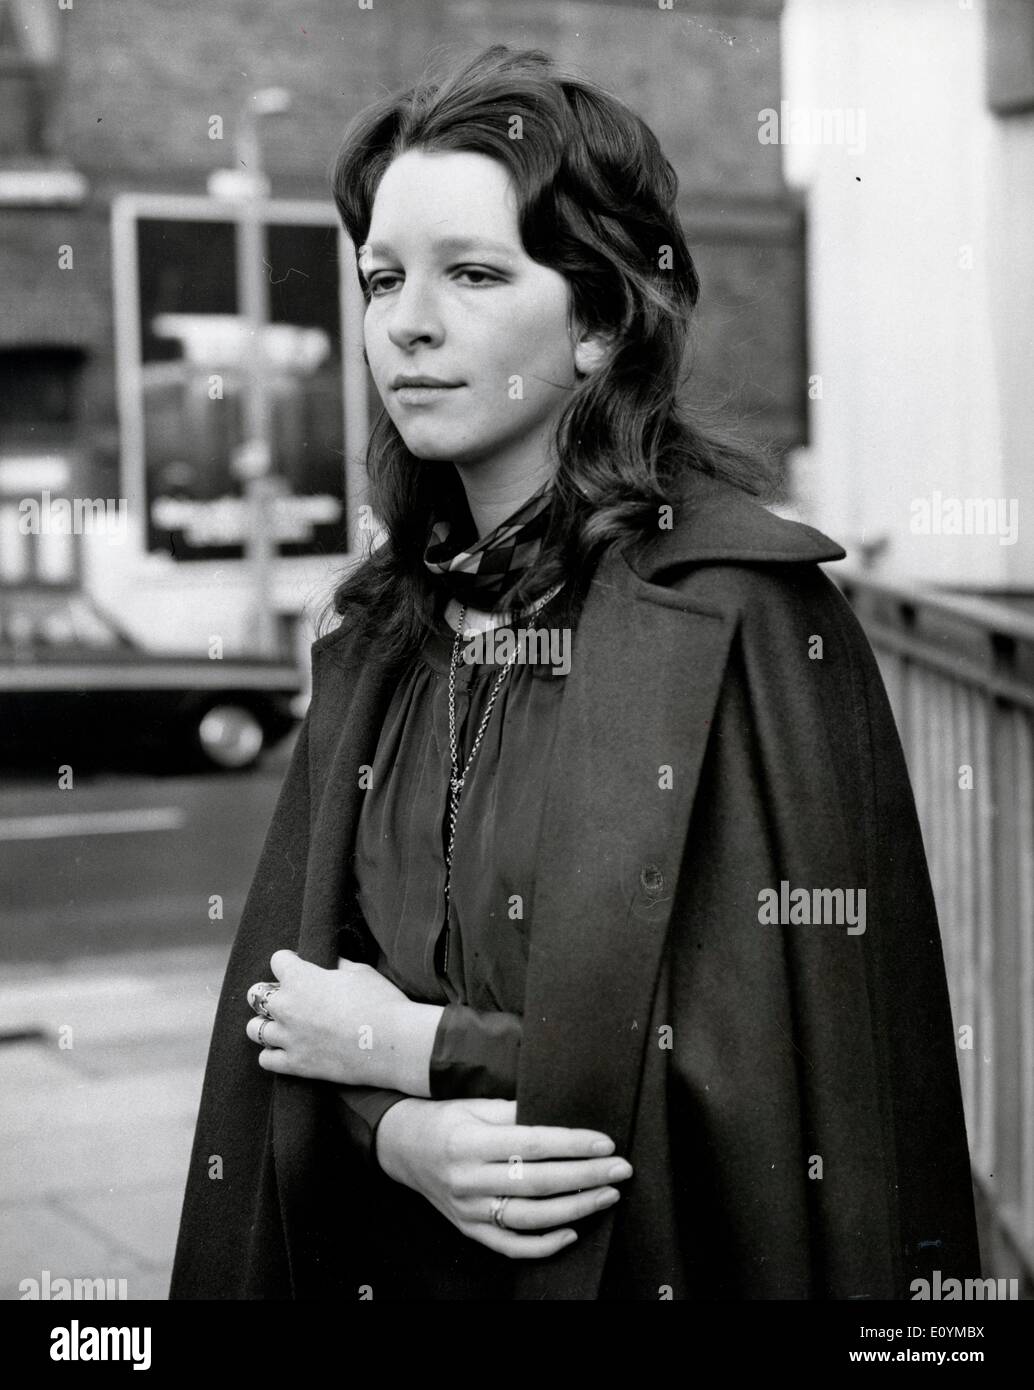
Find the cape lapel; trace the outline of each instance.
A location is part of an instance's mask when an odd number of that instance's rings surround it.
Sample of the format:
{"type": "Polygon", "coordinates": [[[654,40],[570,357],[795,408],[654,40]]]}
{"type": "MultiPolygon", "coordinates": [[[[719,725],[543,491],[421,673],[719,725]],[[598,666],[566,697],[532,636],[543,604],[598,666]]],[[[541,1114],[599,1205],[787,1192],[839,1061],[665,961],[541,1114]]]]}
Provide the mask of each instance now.
{"type": "MultiPolygon", "coordinates": [[[[360,768],[371,763],[395,675],[371,663],[355,628],[343,636],[342,630],[351,620],[347,613],[340,627],[312,649],[313,693],[310,708],[309,778],[311,805],[310,844],[297,953],[326,969],[336,966],[338,931],[346,919],[346,889],[361,804],[360,768]]],[[[295,1299],[325,1298],[325,1280],[317,1253],[326,1239],[327,1224],[320,1185],[311,1182],[312,1156],[321,1149],[320,1110],[313,1102],[312,1083],[285,1077],[274,1077],[273,1148],[295,1299]]]]}
{"type": "MultiPolygon", "coordinates": [[[[628,1152],[644,1047],[658,1044],[646,1034],[702,760],[736,622],[735,615],[693,607],[677,591],[646,583],[619,554],[601,563],[579,620],[561,710],[550,782],[545,795],[531,910],[530,950],[518,1084],[518,1123],[597,1128],[610,1136],[621,1154],[628,1152]]],[[[580,1239],[552,1260],[521,1262],[515,1272],[518,1298],[595,1298],[613,1223],[613,1210],[580,1224],[580,1239]]]]}
{"type": "Polygon", "coordinates": [[[379,733],[393,687],[395,672],[371,664],[356,628],[342,639],[338,628],[326,645],[313,649],[312,727],[310,733],[310,785],[313,793],[311,843],[298,953],[328,968],[336,964],[336,934],[345,914],[344,896],[362,801],[361,767],[372,764],[379,733]]]}

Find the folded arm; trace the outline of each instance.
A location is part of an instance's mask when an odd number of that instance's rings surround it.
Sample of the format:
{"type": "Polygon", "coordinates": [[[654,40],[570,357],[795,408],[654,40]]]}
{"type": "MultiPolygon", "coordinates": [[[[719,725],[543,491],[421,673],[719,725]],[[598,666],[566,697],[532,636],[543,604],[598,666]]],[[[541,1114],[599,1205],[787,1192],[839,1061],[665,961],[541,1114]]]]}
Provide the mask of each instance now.
{"type": "Polygon", "coordinates": [[[397,1083],[391,1087],[348,1085],[337,1088],[342,1122],[352,1142],[370,1164],[376,1163],[376,1134],[381,1118],[395,1102],[412,1097],[429,1097],[435,1100],[484,1098],[514,1100],[522,1029],[520,1016],[512,1013],[480,1011],[464,1005],[452,1004],[442,1007],[430,1050],[422,1059],[411,1055],[409,1062],[427,1078],[426,1090],[403,1090],[397,1083]]]}
{"type": "Polygon", "coordinates": [[[363,1152],[372,1155],[376,1127],[386,1110],[399,1099],[515,1099],[522,1022],[517,1014],[477,1010],[461,1004],[433,1005],[413,1001],[370,965],[340,958],[337,970],[326,970],[284,949],[271,956],[271,968],[280,987],[268,999],[269,1022],[257,1016],[247,1024],[248,1037],[262,1046],[258,1063],[269,1071],[337,1083],[345,1127],[363,1152]]]}

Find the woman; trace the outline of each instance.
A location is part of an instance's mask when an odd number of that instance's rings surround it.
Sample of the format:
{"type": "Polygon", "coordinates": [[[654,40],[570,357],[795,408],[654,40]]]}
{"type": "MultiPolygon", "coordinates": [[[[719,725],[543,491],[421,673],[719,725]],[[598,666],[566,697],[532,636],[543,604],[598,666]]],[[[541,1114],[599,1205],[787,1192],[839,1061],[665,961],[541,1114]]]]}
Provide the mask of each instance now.
{"type": "Polygon", "coordinates": [[[774,517],[749,495],[764,484],[750,453],[690,425],[675,404],[697,276],[675,212],[676,179],[648,127],[610,95],[556,71],[543,54],[494,48],[446,78],[376,104],[349,129],[334,171],[334,197],[359,256],[368,362],[383,405],[367,458],[386,539],[337,591],[338,626],[313,645],[313,693],[240,925],[216,1020],[173,1278],[173,1298],[908,1298],[911,1279],[979,1272],[966,1141],[937,923],[907,775],[874,659],[847,606],[817,566],[845,552],[815,530],[774,517]]]}

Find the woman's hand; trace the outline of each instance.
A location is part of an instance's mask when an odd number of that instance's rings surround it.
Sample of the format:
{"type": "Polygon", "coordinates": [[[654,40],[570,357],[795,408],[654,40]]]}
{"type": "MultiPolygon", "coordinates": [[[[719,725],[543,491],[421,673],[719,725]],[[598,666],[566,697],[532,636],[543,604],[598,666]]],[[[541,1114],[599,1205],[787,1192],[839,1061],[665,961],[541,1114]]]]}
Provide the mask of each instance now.
{"type": "Polygon", "coordinates": [[[381,1117],[376,1134],[376,1156],[386,1175],[418,1192],[466,1236],[512,1259],[549,1257],[578,1237],[569,1224],[611,1205],[621,1195],[613,1185],[632,1175],[631,1164],[613,1155],[613,1141],[598,1131],[515,1124],[516,1102],[499,1099],[434,1101],[411,1099],[397,1102],[381,1117]],[[507,1199],[500,1214],[501,1228],[491,1215],[500,1198],[507,1199]]]}
{"type": "Polygon", "coordinates": [[[429,1063],[442,1006],[416,1004],[371,966],[340,959],[336,970],[323,969],[285,949],[272,955],[270,964],[278,985],[265,1000],[270,1021],[256,1016],[247,1023],[247,1037],[263,1046],[257,1062],[268,1071],[347,1084],[360,1084],[400,1090],[411,1096],[430,1096],[429,1063]]]}

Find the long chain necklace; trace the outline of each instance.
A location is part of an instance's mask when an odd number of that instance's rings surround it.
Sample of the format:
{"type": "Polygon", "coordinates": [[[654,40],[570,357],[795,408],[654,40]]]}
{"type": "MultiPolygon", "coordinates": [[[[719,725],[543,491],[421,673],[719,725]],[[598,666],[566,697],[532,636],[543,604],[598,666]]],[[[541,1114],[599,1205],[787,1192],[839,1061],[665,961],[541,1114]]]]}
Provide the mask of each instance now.
{"type": "MultiPolygon", "coordinates": [[[[455,680],[467,608],[464,604],[460,611],[450,659],[448,693],[449,739],[451,770],[450,782],[449,833],[446,852],[445,905],[445,941],[443,970],[447,970],[448,963],[451,872],[460,797],[473,761],[478,751],[498,695],[520,652],[520,644],[515,640],[514,649],[495,680],[465,765],[460,772],[456,719],[455,680]]],[[[517,615],[519,619],[530,618],[557,594],[564,585],[562,580],[532,604],[528,609],[517,615]]]]}

